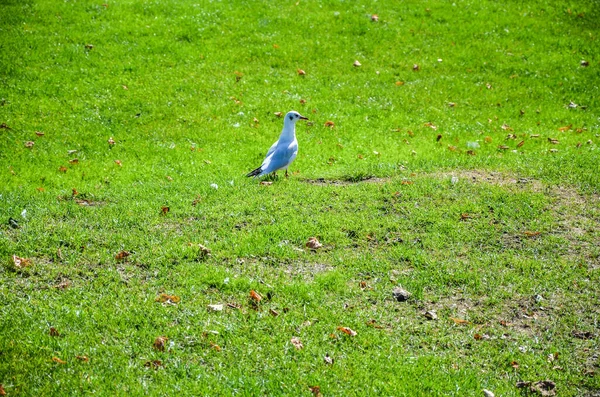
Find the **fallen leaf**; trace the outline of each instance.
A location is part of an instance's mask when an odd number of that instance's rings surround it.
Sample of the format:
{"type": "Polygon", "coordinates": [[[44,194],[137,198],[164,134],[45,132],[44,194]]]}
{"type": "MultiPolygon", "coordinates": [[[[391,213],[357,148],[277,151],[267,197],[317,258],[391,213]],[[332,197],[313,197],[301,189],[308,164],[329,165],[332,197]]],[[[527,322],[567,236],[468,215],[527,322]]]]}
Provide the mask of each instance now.
{"type": "Polygon", "coordinates": [[[320,391],[320,387],[318,386],[309,386],[309,390],[312,392],[314,397],[323,397],[322,393],[320,391]]]}
{"type": "Polygon", "coordinates": [[[347,327],[344,327],[341,326],[337,327],[337,330],[341,331],[344,333],[353,337],[357,335],[357,332],[347,327]]]}
{"type": "Polygon", "coordinates": [[[592,332],[588,331],[573,331],[571,334],[573,337],[586,340],[588,339],[592,339],[594,338],[594,334],[592,332]]]}
{"type": "Polygon", "coordinates": [[[269,308],[269,312],[272,316],[276,317],[279,316],[279,313],[275,310],[271,308],[270,310],[269,308]]]}
{"type": "Polygon", "coordinates": [[[453,152],[457,150],[457,147],[452,145],[448,145],[448,149],[451,151],[453,151],[453,152]]]}
{"type": "Polygon", "coordinates": [[[297,350],[301,350],[303,348],[303,344],[302,343],[298,337],[293,337],[291,340],[291,342],[297,350]]]}
{"type": "Polygon", "coordinates": [[[492,85],[490,83],[486,83],[486,88],[488,89],[492,89],[492,85]]]}
{"type": "Polygon", "coordinates": [[[437,320],[438,318],[438,317],[435,311],[431,310],[432,311],[426,311],[423,316],[429,320],[437,320]]]}
{"type": "Polygon", "coordinates": [[[306,75],[306,72],[305,71],[301,69],[297,69],[298,76],[299,75],[306,75]]]}
{"type": "Polygon", "coordinates": [[[113,137],[110,137],[108,140],[108,144],[111,145],[115,145],[115,141],[114,141],[113,137]]]}
{"type": "Polygon", "coordinates": [[[483,389],[483,391],[484,397],[495,397],[494,393],[486,389],[483,389]]]}
{"type": "Polygon", "coordinates": [[[586,67],[589,66],[589,62],[585,60],[581,60],[580,64],[582,67],[586,67]]]}
{"type": "Polygon", "coordinates": [[[4,389],[4,388],[3,384],[0,384],[0,396],[6,396],[7,393],[6,392],[4,389]]]}
{"type": "Polygon", "coordinates": [[[68,169],[66,167],[62,166],[59,167],[59,172],[61,172],[66,173],[68,169]]]}
{"type": "Polygon", "coordinates": [[[408,180],[405,180],[401,181],[401,184],[404,185],[412,185],[413,183],[413,181],[408,180]]]}
{"type": "Polygon", "coordinates": [[[518,148],[522,147],[524,145],[525,141],[520,141],[517,145],[518,148]]]}
{"type": "Polygon", "coordinates": [[[52,357],[52,361],[59,364],[66,364],[66,361],[64,361],[57,357],[52,357]]]}
{"type": "Polygon", "coordinates": [[[505,145],[500,145],[499,144],[498,149],[503,150],[507,150],[511,148],[505,145]]]}
{"type": "Polygon", "coordinates": [[[90,49],[90,50],[94,48],[95,47],[91,44],[86,44],[85,47],[86,49],[90,49]]]}
{"type": "Polygon", "coordinates": [[[484,140],[486,143],[490,143],[492,142],[492,138],[490,136],[486,136],[484,139],[484,140]]]}
{"type": "Polygon", "coordinates": [[[324,124],[325,127],[328,127],[333,128],[335,125],[333,121],[326,121],[324,124]]]}
{"type": "Polygon", "coordinates": [[[269,186],[273,184],[273,182],[269,181],[262,181],[261,180],[260,185],[265,186],[269,186]]]}
{"type": "Polygon", "coordinates": [[[306,104],[307,101],[304,99],[300,99],[299,103],[300,101],[300,105],[301,103],[302,105],[306,104]]]}
{"type": "Polygon", "coordinates": [[[513,131],[513,128],[512,128],[508,125],[505,123],[500,127],[504,130],[511,131],[513,131]]]}
{"type": "Polygon", "coordinates": [[[115,257],[116,260],[123,260],[132,254],[128,253],[130,252],[124,251],[120,251],[115,257]]]}
{"type": "Polygon", "coordinates": [[[360,67],[361,65],[361,63],[357,60],[355,60],[353,64],[354,67],[360,67]]]}
{"type": "Polygon", "coordinates": [[[167,293],[161,293],[155,300],[156,302],[163,303],[168,303],[175,304],[179,303],[181,299],[179,296],[166,294],[167,293]]]}
{"type": "Polygon", "coordinates": [[[170,207],[166,206],[162,206],[161,209],[161,213],[162,215],[166,215],[170,210],[170,207]]]}
{"type": "Polygon", "coordinates": [[[541,234],[541,232],[537,231],[525,231],[523,234],[528,237],[532,237],[537,236],[541,234]]]}
{"type": "Polygon", "coordinates": [[[28,141],[24,143],[24,146],[28,148],[32,148],[34,146],[34,142],[32,141],[28,141]]]}
{"type": "Polygon", "coordinates": [[[558,128],[559,131],[564,132],[568,131],[572,129],[572,124],[571,124],[567,126],[565,126],[558,128]]]}
{"type": "Polygon", "coordinates": [[[418,64],[414,64],[412,68],[413,71],[418,71],[420,70],[420,66],[418,64]]]}
{"type": "Polygon", "coordinates": [[[559,141],[557,139],[553,138],[548,138],[548,141],[552,144],[559,144],[559,141]]]}
{"type": "Polygon", "coordinates": [[[55,327],[50,327],[49,331],[49,335],[55,337],[61,336],[60,335],[60,334],[56,329],[55,327]]]}
{"type": "Polygon", "coordinates": [[[486,340],[490,339],[490,336],[486,334],[481,334],[477,333],[475,334],[474,335],[474,339],[477,340],[486,340]]]}
{"type": "Polygon", "coordinates": [[[280,48],[279,45],[275,44],[273,44],[273,48],[278,49],[280,48]]]}
{"type": "Polygon", "coordinates": [[[258,303],[259,302],[262,300],[262,296],[255,291],[253,290],[251,290],[250,293],[250,298],[254,301],[258,303]]]}
{"type": "Polygon", "coordinates": [[[234,309],[238,309],[237,310],[241,309],[241,305],[234,303],[227,303],[227,307],[234,309]]]}
{"type": "Polygon", "coordinates": [[[275,112],[274,115],[278,117],[282,117],[283,113],[281,112],[275,112]]]}
{"type": "Polygon", "coordinates": [[[517,369],[519,368],[519,364],[515,361],[512,361],[510,364],[512,368],[517,369]]]}
{"type": "Polygon", "coordinates": [[[26,258],[22,258],[15,255],[13,255],[13,262],[16,268],[21,269],[32,265],[32,261],[30,259],[26,258]]]}
{"type": "Polygon", "coordinates": [[[168,181],[173,181],[173,178],[171,176],[167,175],[166,178],[168,181]]]}
{"type": "Polygon", "coordinates": [[[435,130],[437,130],[438,127],[431,122],[428,122],[424,124],[425,127],[429,127],[435,130]]]}
{"type": "Polygon", "coordinates": [[[211,304],[207,306],[207,307],[209,311],[217,312],[222,311],[224,306],[221,304],[211,304]]]}
{"type": "Polygon", "coordinates": [[[467,155],[474,156],[476,155],[476,152],[473,150],[467,150],[466,153],[467,155]]]}
{"type": "Polygon", "coordinates": [[[327,354],[324,357],[324,362],[329,365],[333,365],[334,361],[334,359],[327,354]]]}
{"type": "Polygon", "coordinates": [[[72,188],[72,197],[74,197],[78,195],[80,193],[74,188],[72,188]]]}
{"type": "Polygon", "coordinates": [[[211,256],[211,250],[203,245],[198,243],[194,244],[192,243],[188,243],[188,245],[192,246],[196,246],[199,250],[200,256],[204,257],[207,256],[211,256]]]}
{"type": "Polygon", "coordinates": [[[306,247],[312,250],[316,250],[323,247],[323,246],[318,240],[316,237],[310,237],[308,240],[307,244],[306,242],[306,247]]]}
{"type": "Polygon", "coordinates": [[[558,152],[558,149],[556,149],[552,148],[554,149],[549,149],[549,152],[554,153],[558,152]]]}
{"type": "Polygon", "coordinates": [[[402,81],[396,81],[395,84],[397,86],[403,86],[405,83],[402,81]]]}
{"type": "Polygon", "coordinates": [[[114,160],[114,161],[118,166],[122,167],[122,162],[119,160],[114,160]]]}
{"type": "Polygon", "coordinates": [[[78,360],[84,362],[89,362],[89,358],[86,356],[77,355],[76,358],[78,360]]]}
{"type": "Polygon", "coordinates": [[[155,349],[159,351],[165,351],[166,345],[167,340],[168,342],[168,338],[165,336],[160,336],[156,338],[153,344],[154,349],[155,349]]]}
{"type": "Polygon", "coordinates": [[[513,324],[508,322],[504,320],[499,321],[500,325],[505,326],[503,327],[508,327],[513,326],[513,324]]]}
{"type": "Polygon", "coordinates": [[[153,367],[154,369],[158,369],[159,367],[163,366],[162,362],[159,360],[154,360],[150,361],[146,361],[144,364],[144,366],[148,368],[153,367]]]}
{"type": "Polygon", "coordinates": [[[371,16],[371,20],[374,22],[378,22],[379,18],[377,14],[372,14],[371,16]]]}
{"type": "Polygon", "coordinates": [[[450,318],[455,324],[459,325],[463,325],[470,324],[470,322],[466,320],[457,318],[450,317],[450,318]]]}
{"type": "Polygon", "coordinates": [[[372,327],[376,329],[383,329],[384,327],[378,324],[377,324],[376,320],[372,319],[367,322],[366,323],[367,326],[372,327]]]}
{"type": "Polygon", "coordinates": [[[45,135],[45,133],[40,131],[35,131],[35,133],[37,136],[41,136],[40,137],[45,135]]]}
{"type": "Polygon", "coordinates": [[[460,219],[462,220],[466,220],[472,218],[468,213],[462,213],[460,219]]]}

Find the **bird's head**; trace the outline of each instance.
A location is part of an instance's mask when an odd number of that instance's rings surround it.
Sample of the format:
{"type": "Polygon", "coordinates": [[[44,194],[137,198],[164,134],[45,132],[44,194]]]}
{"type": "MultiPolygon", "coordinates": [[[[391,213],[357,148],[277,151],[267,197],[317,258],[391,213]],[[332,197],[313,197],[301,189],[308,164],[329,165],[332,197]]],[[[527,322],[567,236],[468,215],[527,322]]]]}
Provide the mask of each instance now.
{"type": "Polygon", "coordinates": [[[295,111],[291,111],[286,114],[285,119],[285,124],[289,124],[290,123],[294,124],[299,120],[308,120],[308,118],[301,115],[297,112],[295,111]]]}

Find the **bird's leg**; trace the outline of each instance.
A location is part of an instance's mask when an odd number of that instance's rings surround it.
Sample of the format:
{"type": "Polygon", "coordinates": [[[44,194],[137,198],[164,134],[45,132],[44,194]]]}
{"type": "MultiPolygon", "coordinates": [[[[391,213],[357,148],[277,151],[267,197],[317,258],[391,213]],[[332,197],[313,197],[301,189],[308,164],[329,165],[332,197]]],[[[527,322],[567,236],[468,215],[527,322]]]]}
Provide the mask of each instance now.
{"type": "Polygon", "coordinates": [[[285,171],[285,177],[288,178],[289,176],[287,168],[285,171]]]}

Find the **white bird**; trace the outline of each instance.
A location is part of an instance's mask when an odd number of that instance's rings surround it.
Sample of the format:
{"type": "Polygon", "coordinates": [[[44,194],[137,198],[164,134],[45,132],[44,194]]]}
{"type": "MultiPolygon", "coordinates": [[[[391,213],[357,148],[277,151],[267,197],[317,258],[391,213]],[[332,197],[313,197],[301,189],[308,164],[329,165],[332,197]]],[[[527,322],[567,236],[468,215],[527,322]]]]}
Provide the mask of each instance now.
{"type": "Polygon", "coordinates": [[[285,116],[283,129],[279,138],[269,149],[261,166],[248,173],[246,177],[260,177],[279,170],[285,170],[285,176],[288,177],[288,167],[296,158],[298,151],[298,144],[295,133],[295,125],[298,120],[307,120],[309,119],[301,115],[295,111],[290,111],[285,116]]]}

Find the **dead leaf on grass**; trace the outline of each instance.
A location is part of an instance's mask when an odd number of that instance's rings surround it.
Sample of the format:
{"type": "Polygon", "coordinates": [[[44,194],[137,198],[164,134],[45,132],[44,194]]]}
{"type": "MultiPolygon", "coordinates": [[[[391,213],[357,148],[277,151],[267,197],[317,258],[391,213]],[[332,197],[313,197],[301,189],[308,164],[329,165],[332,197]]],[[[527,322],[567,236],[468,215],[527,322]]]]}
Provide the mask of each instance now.
{"type": "Polygon", "coordinates": [[[303,347],[303,345],[301,341],[298,337],[293,337],[292,339],[291,337],[291,342],[293,345],[297,350],[301,350],[303,347]]]}
{"type": "Polygon", "coordinates": [[[68,169],[66,167],[62,166],[59,167],[59,172],[66,173],[68,169]]]}
{"type": "Polygon", "coordinates": [[[594,334],[592,332],[588,331],[573,331],[571,334],[573,337],[586,340],[588,339],[592,339],[594,338],[594,334]]]}
{"type": "Polygon", "coordinates": [[[306,72],[305,71],[301,69],[297,69],[297,71],[298,75],[302,76],[306,75],[306,72]]]}
{"type": "Polygon", "coordinates": [[[276,317],[279,316],[279,312],[278,312],[275,310],[271,308],[270,310],[269,308],[269,312],[272,316],[276,317]]]}
{"type": "Polygon", "coordinates": [[[415,72],[420,70],[420,66],[418,64],[414,64],[412,68],[413,72],[414,70],[415,72]]]}
{"type": "Polygon", "coordinates": [[[423,316],[429,320],[437,320],[438,318],[438,317],[435,311],[431,310],[432,311],[426,311],[423,316]]]}
{"type": "Polygon", "coordinates": [[[166,345],[167,340],[168,342],[168,337],[164,336],[160,336],[156,338],[153,344],[154,349],[155,349],[159,351],[165,351],[166,345]]]}
{"type": "Polygon", "coordinates": [[[509,131],[514,131],[512,130],[514,129],[507,124],[505,123],[500,127],[504,130],[509,131]]]}
{"type": "Polygon", "coordinates": [[[328,127],[333,128],[335,125],[333,121],[329,121],[329,120],[324,123],[325,128],[326,127],[328,127]]]}
{"type": "Polygon", "coordinates": [[[353,64],[354,67],[360,67],[361,65],[361,63],[357,60],[355,60],[353,64]]]}
{"type": "Polygon", "coordinates": [[[314,397],[323,397],[323,396],[320,390],[320,386],[309,386],[309,390],[312,392],[314,397]]]}
{"type": "Polygon", "coordinates": [[[347,327],[344,327],[340,326],[336,329],[344,333],[353,337],[357,335],[357,332],[347,327]]]}
{"type": "Polygon", "coordinates": [[[0,396],[6,396],[7,393],[6,392],[4,389],[4,388],[3,384],[0,384],[0,396]]]}
{"type": "Polygon", "coordinates": [[[517,144],[518,149],[519,148],[522,147],[524,145],[525,141],[523,140],[521,141],[517,144]]]}
{"type": "Polygon", "coordinates": [[[564,132],[568,131],[572,129],[572,124],[569,124],[569,125],[561,127],[558,128],[559,131],[564,132]]]}
{"type": "Polygon", "coordinates": [[[128,251],[120,251],[117,255],[116,253],[115,259],[119,261],[125,260],[127,257],[131,255],[128,251]]]}
{"type": "Polygon", "coordinates": [[[378,22],[379,18],[377,14],[372,14],[371,16],[371,20],[374,22],[378,22]]]}
{"type": "Polygon", "coordinates": [[[153,367],[154,369],[158,369],[158,368],[163,366],[162,362],[159,360],[154,360],[150,361],[146,361],[144,364],[144,366],[148,368],[153,367]]]}
{"type": "Polygon", "coordinates": [[[537,231],[525,231],[523,234],[528,237],[533,237],[537,236],[541,234],[541,232],[537,231]]]}
{"type": "Polygon", "coordinates": [[[180,302],[181,298],[179,296],[166,294],[167,293],[161,293],[156,299],[155,297],[155,302],[176,304],[180,302]]]}
{"type": "Polygon", "coordinates": [[[462,319],[451,317],[450,318],[455,324],[459,325],[463,325],[472,324],[469,321],[462,319]]]}
{"type": "Polygon", "coordinates": [[[518,362],[514,361],[513,360],[510,364],[512,368],[517,369],[519,368],[519,366],[518,362]]]}
{"type": "Polygon", "coordinates": [[[318,240],[316,237],[310,237],[308,240],[307,244],[306,242],[306,247],[312,250],[316,250],[323,247],[323,246],[318,240]]]}
{"type": "Polygon", "coordinates": [[[251,290],[250,293],[250,298],[257,303],[258,303],[262,300],[262,296],[260,294],[253,290],[251,290]]]}
{"type": "Polygon", "coordinates": [[[24,143],[24,146],[27,148],[31,148],[33,147],[35,143],[32,141],[28,141],[24,143]]]}
{"type": "Polygon", "coordinates": [[[59,337],[60,335],[60,334],[56,329],[55,327],[50,327],[49,331],[49,335],[55,337],[59,337]]]}
{"type": "Polygon", "coordinates": [[[210,342],[210,345],[215,351],[220,352],[222,349],[219,345],[212,342],[210,342]]]}
{"type": "Polygon", "coordinates": [[[119,160],[114,160],[114,161],[118,166],[122,167],[122,162],[119,160]]]}
{"type": "Polygon", "coordinates": [[[165,215],[170,211],[170,207],[166,206],[162,206],[161,209],[161,215],[165,215]]]}
{"type": "Polygon", "coordinates": [[[273,182],[271,181],[262,181],[261,180],[260,185],[265,186],[269,186],[273,184],[273,182]]]}
{"type": "Polygon", "coordinates": [[[113,145],[115,145],[115,142],[113,138],[114,137],[110,137],[108,140],[108,144],[112,146],[113,145]]]}
{"type": "Polygon", "coordinates": [[[89,358],[87,356],[81,355],[77,355],[76,358],[78,360],[86,363],[89,362],[89,358]]]}
{"type": "Polygon", "coordinates": [[[329,365],[333,365],[334,361],[334,359],[333,358],[328,355],[330,354],[326,354],[324,357],[324,362],[329,365]]]}
{"type": "Polygon", "coordinates": [[[66,361],[59,359],[61,358],[56,357],[52,357],[52,361],[59,364],[66,364],[66,361]]]}
{"type": "Polygon", "coordinates": [[[21,269],[28,267],[32,265],[32,261],[30,259],[26,258],[19,257],[15,255],[13,255],[13,262],[16,268],[21,269]]]}

